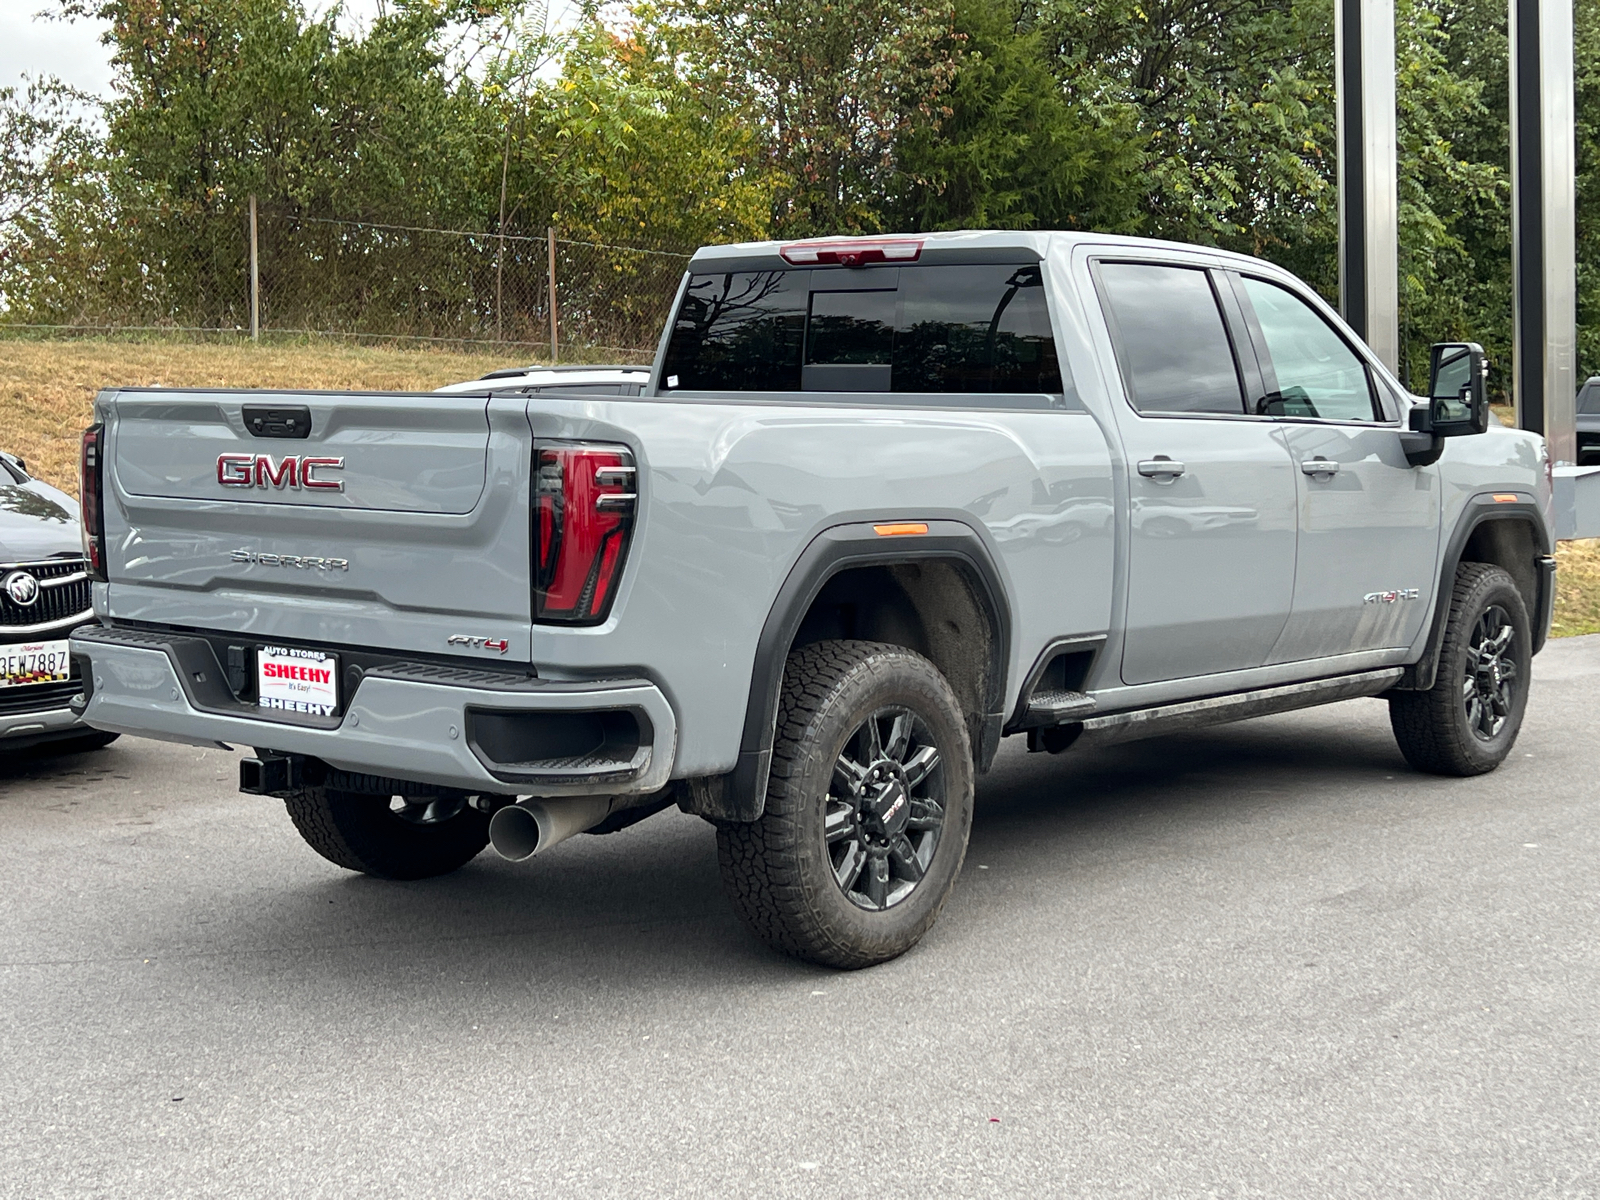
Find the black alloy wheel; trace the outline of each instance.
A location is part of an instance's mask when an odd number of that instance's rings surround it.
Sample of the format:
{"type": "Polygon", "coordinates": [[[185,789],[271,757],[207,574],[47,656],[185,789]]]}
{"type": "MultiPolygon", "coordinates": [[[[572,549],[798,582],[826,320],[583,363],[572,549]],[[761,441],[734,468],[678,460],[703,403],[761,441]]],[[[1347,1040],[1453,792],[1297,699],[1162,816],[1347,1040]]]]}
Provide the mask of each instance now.
{"type": "Polygon", "coordinates": [[[936,853],[944,823],[943,776],[939,751],[925,722],[907,708],[895,706],[878,709],[850,736],[836,761],[824,819],[824,833],[836,883],[849,901],[868,911],[882,911],[904,901],[923,880],[936,853]]]}
{"type": "Polygon", "coordinates": [[[1520,677],[1519,666],[1511,652],[1516,633],[1516,627],[1509,613],[1500,604],[1490,604],[1479,617],[1469,640],[1469,648],[1464,663],[1462,690],[1465,713],[1469,728],[1480,740],[1491,742],[1501,733],[1512,713],[1520,677]]]}

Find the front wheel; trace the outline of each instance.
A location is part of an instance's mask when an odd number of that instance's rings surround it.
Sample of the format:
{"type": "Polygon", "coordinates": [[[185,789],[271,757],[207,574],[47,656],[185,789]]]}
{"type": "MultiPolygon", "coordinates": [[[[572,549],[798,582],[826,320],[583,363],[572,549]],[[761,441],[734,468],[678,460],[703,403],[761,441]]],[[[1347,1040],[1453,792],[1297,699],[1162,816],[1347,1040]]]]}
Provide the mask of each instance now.
{"type": "Polygon", "coordinates": [[[718,830],[719,863],[727,891],[744,922],[774,949],[826,966],[858,969],[891,959],[911,948],[933,924],[951,891],[965,855],[972,814],[973,772],[969,740],[961,709],[945,679],[928,659],[901,647],[862,641],[824,641],[791,653],[785,671],[764,815],[753,823],[723,823],[718,830]]]}
{"type": "Polygon", "coordinates": [[[1530,686],[1532,649],[1530,623],[1522,597],[1510,576],[1502,568],[1480,563],[1463,563],[1457,569],[1433,688],[1426,692],[1400,692],[1390,695],[1390,723],[1402,754],[1415,769],[1437,774],[1468,777],[1494,770],[1508,755],[1520,730],[1530,686]]]}

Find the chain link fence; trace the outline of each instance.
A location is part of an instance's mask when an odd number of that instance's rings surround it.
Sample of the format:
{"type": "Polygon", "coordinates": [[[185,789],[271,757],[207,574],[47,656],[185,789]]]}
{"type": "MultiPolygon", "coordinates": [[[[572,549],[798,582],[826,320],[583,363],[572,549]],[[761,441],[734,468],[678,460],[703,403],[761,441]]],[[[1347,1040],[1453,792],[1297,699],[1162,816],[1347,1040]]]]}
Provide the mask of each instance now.
{"type": "Polygon", "coordinates": [[[556,229],[540,234],[498,233],[312,217],[261,208],[254,216],[242,205],[237,211],[199,215],[163,211],[123,214],[115,221],[0,241],[0,329],[71,332],[160,331],[173,333],[317,337],[424,342],[507,344],[526,347],[536,356],[593,361],[598,356],[638,362],[651,357],[690,255],[680,250],[610,245],[562,238],[556,229]]]}

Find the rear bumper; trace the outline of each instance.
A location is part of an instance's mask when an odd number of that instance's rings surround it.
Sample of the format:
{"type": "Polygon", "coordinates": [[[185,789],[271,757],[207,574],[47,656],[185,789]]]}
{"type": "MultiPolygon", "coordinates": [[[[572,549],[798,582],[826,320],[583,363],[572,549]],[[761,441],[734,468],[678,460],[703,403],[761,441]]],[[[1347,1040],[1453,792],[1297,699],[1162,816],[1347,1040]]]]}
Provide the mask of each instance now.
{"type": "Polygon", "coordinates": [[[675,755],[676,721],[663,693],[650,681],[629,678],[568,683],[525,679],[499,684],[478,671],[435,668],[368,672],[335,724],[321,728],[253,716],[245,704],[224,712],[198,698],[180,664],[188,665],[194,639],[95,626],[73,636],[73,654],[89,661],[91,679],[83,719],[94,728],[192,744],[229,743],[315,757],[338,769],[479,792],[531,795],[645,795],[667,784],[675,755]]]}

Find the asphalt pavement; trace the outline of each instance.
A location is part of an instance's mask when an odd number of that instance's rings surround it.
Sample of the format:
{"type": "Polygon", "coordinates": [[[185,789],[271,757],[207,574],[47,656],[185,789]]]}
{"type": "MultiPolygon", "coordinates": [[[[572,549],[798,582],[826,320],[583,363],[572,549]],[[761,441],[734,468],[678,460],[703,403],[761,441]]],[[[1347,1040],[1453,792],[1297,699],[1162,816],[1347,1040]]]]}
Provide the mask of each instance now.
{"type": "Polygon", "coordinates": [[[542,1195],[652,1196],[1525,1197],[1600,1196],[1600,751],[1600,637],[1554,642],[1537,661],[1531,712],[1514,755],[1497,774],[1462,782],[1415,775],[1395,751],[1382,702],[1367,700],[1074,756],[1027,755],[1013,738],[981,786],[968,864],[940,923],[913,953],[880,968],[843,975],[783,960],[748,937],[721,896],[711,827],[672,811],[616,835],[577,838],[527,865],[483,855],[452,877],[412,884],[381,883],[336,869],[301,844],[279,802],[237,795],[235,754],[129,739],[94,754],[0,763],[0,1196],[455,1197],[542,1195]]]}

